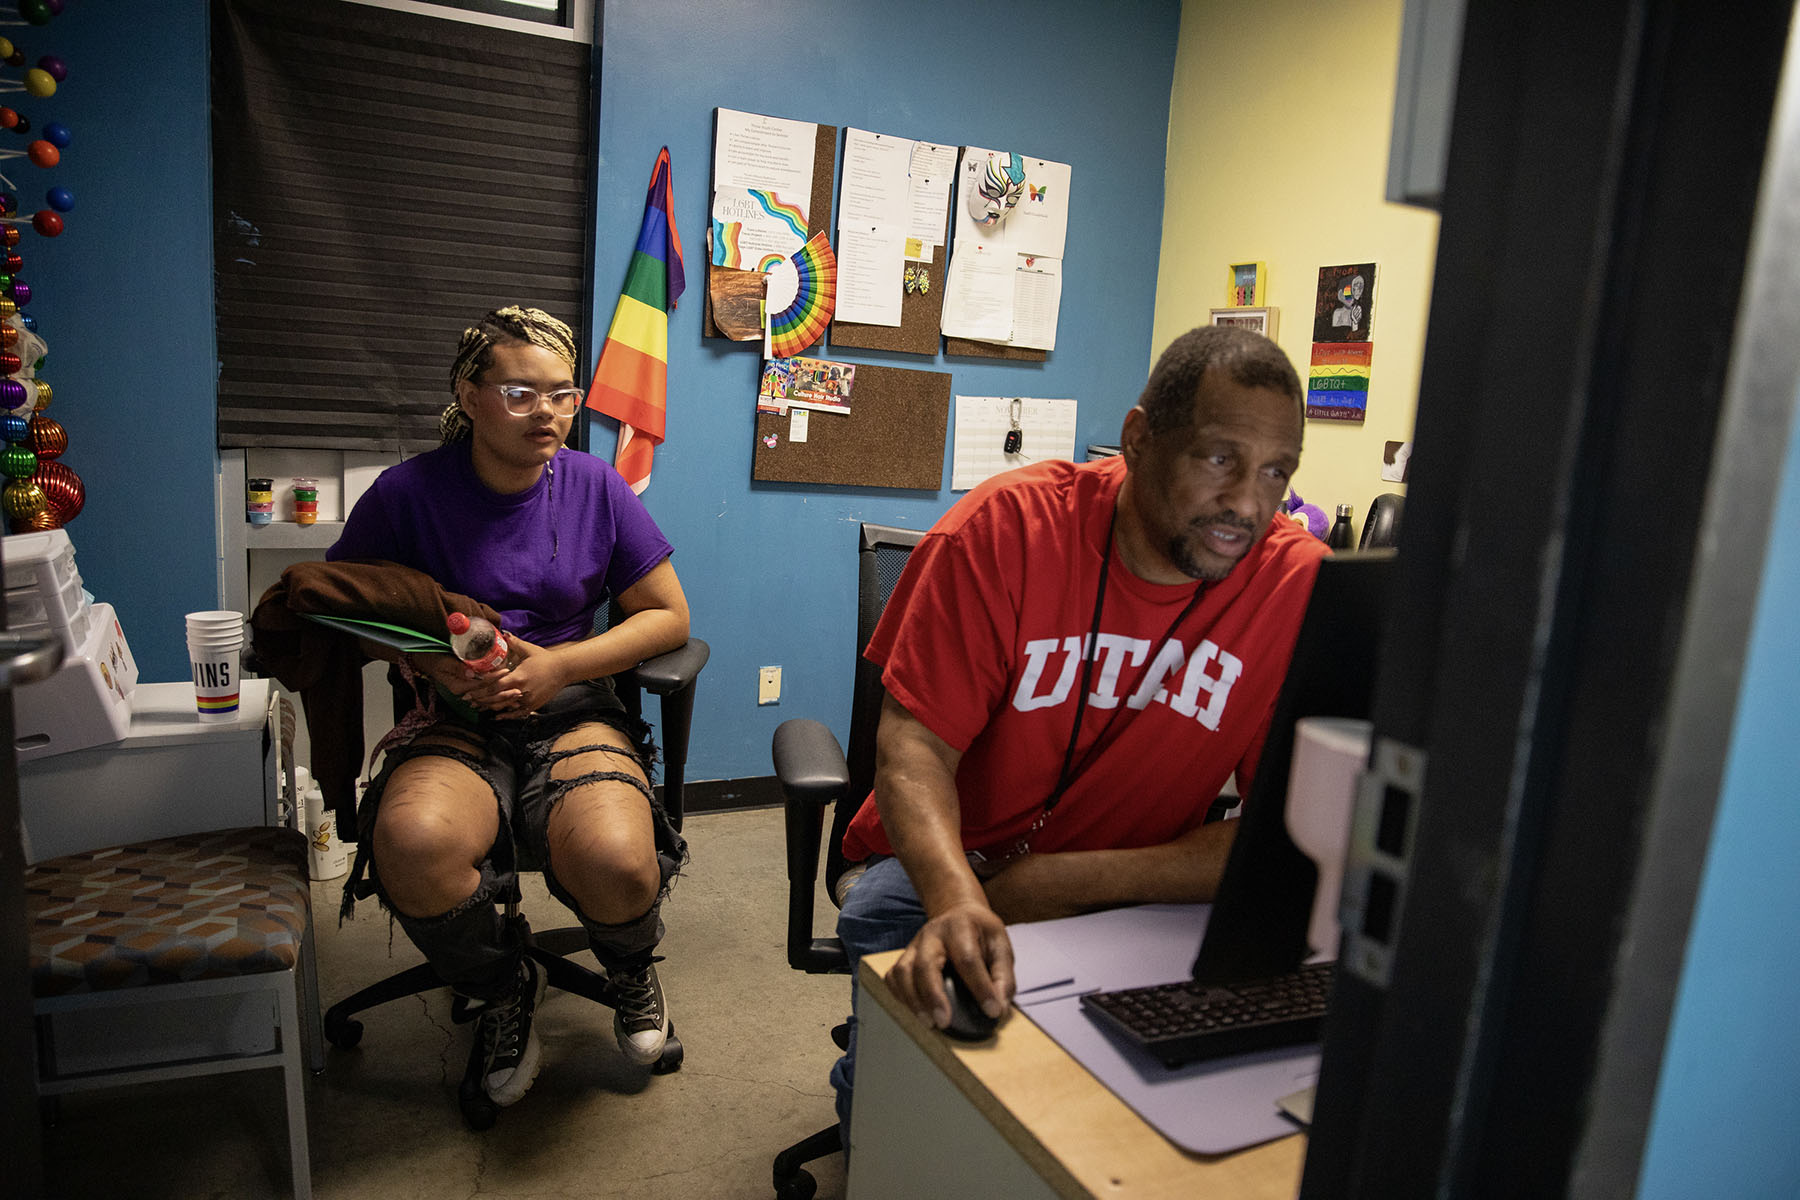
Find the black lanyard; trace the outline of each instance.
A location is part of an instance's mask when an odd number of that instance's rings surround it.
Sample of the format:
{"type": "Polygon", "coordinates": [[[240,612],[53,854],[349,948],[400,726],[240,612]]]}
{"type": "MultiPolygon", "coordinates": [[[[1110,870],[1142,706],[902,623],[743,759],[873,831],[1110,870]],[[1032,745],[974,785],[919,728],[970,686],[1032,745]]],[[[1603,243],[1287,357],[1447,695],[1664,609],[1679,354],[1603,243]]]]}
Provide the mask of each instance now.
{"type": "MultiPolygon", "coordinates": [[[[1085,649],[1075,716],[1057,783],[1025,840],[1038,831],[1072,782],[1076,771],[1073,756],[1088,704],[1092,673],[1097,656],[1097,641],[1101,623],[1116,529],[1117,505],[1116,499],[1103,554],[1090,629],[1085,649]]],[[[1154,667],[1157,654],[1204,597],[1208,582],[1202,580],[1160,640],[1153,644],[1146,672],[1154,667]]],[[[1084,766],[1106,742],[1112,726],[1128,702],[1121,700],[1080,765],[1084,766]]],[[[1129,698],[1135,688],[1124,693],[1129,698]]]]}

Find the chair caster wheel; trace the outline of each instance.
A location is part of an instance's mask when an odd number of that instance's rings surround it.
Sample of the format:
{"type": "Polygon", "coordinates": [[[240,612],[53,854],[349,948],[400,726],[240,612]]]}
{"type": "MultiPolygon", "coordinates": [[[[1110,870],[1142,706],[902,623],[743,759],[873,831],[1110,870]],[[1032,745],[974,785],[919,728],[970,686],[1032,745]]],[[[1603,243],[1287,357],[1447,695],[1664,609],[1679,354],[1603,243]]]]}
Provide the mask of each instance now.
{"type": "Polygon", "coordinates": [[[354,1049],[359,1043],[364,1031],[363,1023],[355,1019],[337,1015],[329,1010],[324,1017],[323,1031],[326,1038],[336,1048],[346,1050],[354,1049]]]}
{"type": "Polygon", "coordinates": [[[777,1200],[810,1200],[816,1193],[817,1185],[813,1176],[805,1170],[797,1168],[795,1174],[788,1179],[775,1181],[775,1187],[777,1200]]]}
{"type": "Polygon", "coordinates": [[[680,1069],[685,1055],[684,1047],[675,1033],[672,1022],[662,1055],[650,1066],[651,1073],[655,1075],[665,1075],[680,1069]]]}

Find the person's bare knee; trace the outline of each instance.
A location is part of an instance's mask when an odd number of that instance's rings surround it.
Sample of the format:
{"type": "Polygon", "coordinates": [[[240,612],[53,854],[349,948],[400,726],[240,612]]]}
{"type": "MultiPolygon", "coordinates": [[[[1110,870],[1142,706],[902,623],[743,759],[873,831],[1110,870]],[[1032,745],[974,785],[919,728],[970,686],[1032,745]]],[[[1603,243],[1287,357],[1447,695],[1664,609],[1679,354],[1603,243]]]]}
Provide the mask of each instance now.
{"type": "Polygon", "coordinates": [[[428,917],[445,913],[466,900],[480,884],[479,866],[498,835],[498,814],[491,788],[469,768],[446,757],[420,757],[404,764],[393,774],[381,799],[374,828],[372,852],[383,892],[392,906],[407,916],[428,917]]]}
{"type": "Polygon", "coordinates": [[[640,917],[654,904],[663,884],[656,850],[647,783],[632,751],[617,731],[607,728],[601,736],[584,729],[559,743],[559,750],[581,750],[561,758],[552,768],[552,779],[564,789],[551,811],[549,839],[553,870],[589,919],[602,924],[620,924],[640,917]]]}

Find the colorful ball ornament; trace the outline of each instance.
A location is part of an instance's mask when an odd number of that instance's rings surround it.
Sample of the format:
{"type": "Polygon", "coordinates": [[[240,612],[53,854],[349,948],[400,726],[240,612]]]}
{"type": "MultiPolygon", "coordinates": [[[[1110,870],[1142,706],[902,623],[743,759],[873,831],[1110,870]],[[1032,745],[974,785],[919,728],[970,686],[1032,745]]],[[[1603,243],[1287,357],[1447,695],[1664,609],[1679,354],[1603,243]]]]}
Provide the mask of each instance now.
{"type": "Polygon", "coordinates": [[[24,75],[24,84],[27,92],[36,97],[47,98],[57,91],[57,80],[44,70],[35,67],[26,71],[24,75]]]}
{"type": "Polygon", "coordinates": [[[7,56],[5,61],[8,65],[16,68],[25,66],[26,56],[23,50],[15,47],[12,53],[7,56]]]}
{"type": "Polygon", "coordinates": [[[74,203],[74,198],[71,191],[65,187],[58,186],[48,189],[45,195],[46,203],[53,209],[59,212],[67,212],[73,209],[74,203]]]}
{"type": "Polygon", "coordinates": [[[19,0],[17,7],[19,13],[30,25],[45,25],[54,17],[55,12],[46,0],[19,0]]]}
{"type": "Polygon", "coordinates": [[[15,375],[24,365],[18,355],[8,351],[0,351],[0,374],[9,375],[15,375]]]}
{"type": "Polygon", "coordinates": [[[15,479],[8,483],[0,495],[0,504],[8,518],[16,522],[28,519],[47,510],[48,500],[42,488],[35,482],[29,479],[15,479]]]}
{"type": "Polygon", "coordinates": [[[5,254],[0,256],[0,265],[3,265],[6,274],[15,274],[23,265],[23,258],[16,251],[9,248],[5,254]]]}
{"type": "Polygon", "coordinates": [[[9,442],[19,442],[25,440],[30,431],[32,422],[22,415],[15,413],[8,413],[0,417],[0,437],[9,442]]]}
{"type": "Polygon", "coordinates": [[[44,532],[62,527],[62,523],[47,507],[22,520],[14,520],[11,524],[12,533],[44,532]]]}
{"type": "Polygon", "coordinates": [[[66,430],[54,419],[37,414],[28,421],[29,443],[37,454],[40,463],[58,459],[66,451],[68,440],[66,430]]]}
{"type": "Polygon", "coordinates": [[[27,155],[33,163],[42,168],[49,168],[58,165],[60,161],[60,150],[52,143],[41,138],[30,143],[27,147],[27,155]]]}
{"type": "Polygon", "coordinates": [[[10,57],[14,52],[16,48],[10,40],[0,36],[0,58],[10,57]]]}
{"type": "Polygon", "coordinates": [[[59,83],[66,81],[68,72],[66,63],[58,57],[53,55],[44,55],[38,60],[37,66],[59,83]]]}
{"type": "Polygon", "coordinates": [[[40,378],[31,381],[35,387],[35,394],[34,411],[41,412],[51,404],[54,394],[49,384],[40,378]]]}
{"type": "Polygon", "coordinates": [[[85,503],[85,487],[78,475],[69,467],[59,462],[40,463],[32,478],[44,493],[50,510],[64,523],[74,520],[80,514],[85,503]]]}
{"type": "Polygon", "coordinates": [[[21,235],[17,225],[7,225],[0,228],[0,243],[8,247],[13,247],[18,245],[21,235]]]}
{"type": "MultiPolygon", "coordinates": [[[[31,401],[35,411],[35,399],[29,395],[26,386],[16,379],[0,380],[0,407],[10,410],[19,409],[31,401]]],[[[10,438],[6,440],[18,440],[10,438]]]]}
{"type": "Polygon", "coordinates": [[[72,134],[68,127],[61,122],[53,121],[45,124],[42,136],[60,149],[67,149],[72,139],[72,134]]]}
{"type": "Polygon", "coordinates": [[[32,219],[32,226],[43,237],[56,237],[64,231],[64,223],[60,215],[53,211],[46,209],[34,213],[32,219]]]}
{"type": "Polygon", "coordinates": [[[32,292],[29,284],[21,280],[16,279],[7,287],[6,292],[17,306],[22,307],[30,302],[32,292]]]}
{"type": "Polygon", "coordinates": [[[17,211],[17,197],[9,192],[0,192],[0,214],[11,215],[17,211]]]}
{"type": "Polygon", "coordinates": [[[32,475],[37,468],[38,462],[36,452],[23,444],[15,443],[7,446],[4,451],[0,451],[0,470],[10,478],[24,478],[32,475]]]}

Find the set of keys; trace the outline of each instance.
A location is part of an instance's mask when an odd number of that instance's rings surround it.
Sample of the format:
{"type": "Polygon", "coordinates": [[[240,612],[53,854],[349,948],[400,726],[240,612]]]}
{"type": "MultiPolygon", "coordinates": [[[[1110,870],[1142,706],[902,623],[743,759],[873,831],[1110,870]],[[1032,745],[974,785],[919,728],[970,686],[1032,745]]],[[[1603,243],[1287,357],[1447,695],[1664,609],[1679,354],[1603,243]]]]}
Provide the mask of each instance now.
{"type": "Polygon", "coordinates": [[[1022,402],[1020,398],[1012,398],[1010,402],[1009,416],[1010,428],[1005,435],[1003,443],[1003,453],[1010,455],[1019,453],[1022,447],[1022,430],[1021,426],[1022,402]]]}

